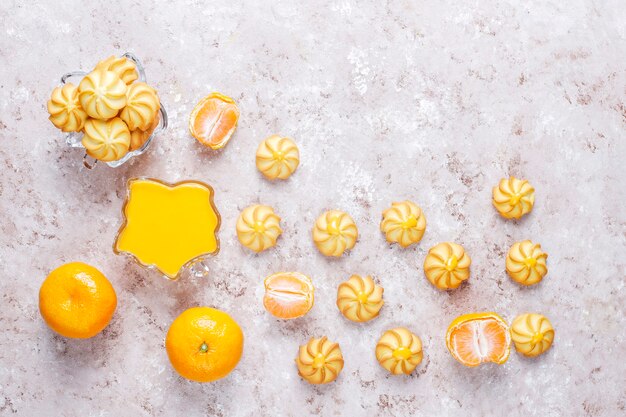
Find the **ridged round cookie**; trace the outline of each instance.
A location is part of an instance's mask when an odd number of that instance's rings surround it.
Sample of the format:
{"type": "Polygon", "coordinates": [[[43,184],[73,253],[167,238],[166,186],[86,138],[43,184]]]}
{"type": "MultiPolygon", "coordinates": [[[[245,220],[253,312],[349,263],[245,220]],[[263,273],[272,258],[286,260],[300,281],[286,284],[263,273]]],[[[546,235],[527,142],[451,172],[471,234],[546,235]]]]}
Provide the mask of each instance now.
{"type": "Polygon", "coordinates": [[[127,99],[126,94],[127,87],[117,74],[111,71],[95,70],[84,77],[79,84],[79,99],[81,106],[91,118],[102,120],[107,120],[117,116],[119,112],[126,104],[127,99]]]}
{"type": "Polygon", "coordinates": [[[53,90],[51,97],[47,104],[47,108],[49,113],[49,119],[56,127],[64,132],[78,132],[82,130],[87,119],[87,114],[81,107],[78,95],[78,89],[73,83],[68,83],[60,87],[58,87],[53,90]]]}
{"type": "Polygon", "coordinates": [[[358,237],[358,230],[354,221],[347,213],[337,210],[331,210],[324,213],[317,219],[312,232],[313,241],[320,252],[326,256],[339,257],[343,255],[345,251],[352,249],[355,245],[358,237]]]}
{"type": "Polygon", "coordinates": [[[407,200],[400,202],[394,202],[391,207],[383,211],[380,229],[385,235],[386,239],[389,243],[398,243],[401,247],[406,248],[412,244],[417,243],[422,239],[426,226],[426,219],[420,207],[416,204],[407,200]]]}
{"type": "Polygon", "coordinates": [[[376,357],[382,367],[394,375],[409,374],[420,364],[423,358],[422,344],[420,338],[411,332],[407,328],[401,327],[385,331],[376,345],[376,357]]]}
{"type": "Polygon", "coordinates": [[[85,123],[84,132],[82,143],[85,148],[88,155],[96,159],[107,162],[118,160],[124,156],[129,151],[130,139],[130,133],[126,124],[119,118],[115,118],[106,121],[89,118],[85,123]]]}
{"type": "Polygon", "coordinates": [[[534,189],[527,180],[520,180],[514,177],[506,179],[501,179],[498,185],[493,187],[492,194],[493,194],[492,201],[494,206],[501,216],[507,219],[518,219],[532,210],[535,198],[534,189]]]}
{"type": "Polygon", "coordinates": [[[355,322],[364,322],[369,321],[377,317],[384,303],[383,298],[383,288],[375,283],[371,276],[361,277],[353,274],[348,280],[340,284],[338,288],[336,304],[342,314],[348,319],[355,322]]]}
{"type": "Polygon", "coordinates": [[[470,271],[471,259],[462,246],[451,242],[445,242],[432,247],[429,251],[424,262],[424,273],[431,284],[438,288],[443,290],[454,289],[460,286],[462,282],[468,279],[470,275],[470,271]]]}
{"type": "Polygon", "coordinates": [[[527,313],[516,317],[511,326],[511,338],[515,345],[517,351],[522,354],[529,357],[535,357],[545,352],[551,347],[554,337],[554,330],[550,322],[545,316],[535,313],[527,313]]]}
{"type": "Polygon", "coordinates": [[[536,284],[540,282],[548,272],[546,260],[547,261],[548,254],[542,251],[540,244],[536,244],[529,240],[525,240],[513,244],[508,253],[506,259],[506,270],[508,274],[512,279],[520,284],[528,286],[536,284]]]}
{"type": "Polygon", "coordinates": [[[139,77],[136,65],[130,58],[111,56],[101,61],[96,65],[95,70],[101,70],[110,71],[116,73],[123,82],[128,85],[134,82],[139,77]]]}
{"type": "Polygon", "coordinates": [[[145,131],[151,127],[157,117],[160,107],[160,103],[155,89],[143,82],[136,82],[129,86],[126,93],[126,105],[121,111],[119,116],[128,126],[131,131],[138,129],[145,131]]]}
{"type": "Polygon", "coordinates": [[[237,221],[236,230],[238,238],[241,244],[250,249],[256,252],[260,252],[271,247],[275,246],[278,238],[282,233],[280,226],[280,218],[274,211],[272,207],[264,205],[254,205],[246,208],[242,211],[237,221]]]}
{"type": "Polygon", "coordinates": [[[325,384],[335,380],[343,368],[344,362],[341,350],[338,343],[332,342],[326,336],[319,338],[311,338],[306,345],[301,345],[296,359],[296,363],[299,375],[308,382],[312,384],[325,384]]]}
{"type": "Polygon", "coordinates": [[[294,173],[299,164],[299,151],[297,145],[290,138],[273,135],[262,141],[256,152],[256,165],[259,171],[267,178],[271,180],[280,179],[286,179],[294,173]]]}

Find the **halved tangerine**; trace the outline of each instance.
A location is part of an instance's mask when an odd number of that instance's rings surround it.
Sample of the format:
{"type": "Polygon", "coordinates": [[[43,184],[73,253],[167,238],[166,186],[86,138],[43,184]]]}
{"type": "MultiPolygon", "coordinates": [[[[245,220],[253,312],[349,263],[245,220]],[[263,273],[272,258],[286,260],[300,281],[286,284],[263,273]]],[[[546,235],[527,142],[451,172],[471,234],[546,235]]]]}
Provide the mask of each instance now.
{"type": "Polygon", "coordinates": [[[474,367],[486,362],[501,364],[505,363],[509,357],[511,340],[508,325],[498,314],[490,312],[484,313],[475,313],[463,315],[454,320],[448,328],[446,339],[447,348],[455,359],[464,365],[470,367],[474,367]]]}
{"type": "Polygon", "coordinates": [[[189,124],[189,128],[191,135],[204,145],[214,149],[219,149],[225,146],[230,139],[235,130],[239,116],[239,111],[235,102],[233,99],[220,93],[214,92],[202,99],[194,108],[190,116],[189,124]]]}
{"type": "Polygon", "coordinates": [[[310,278],[298,272],[280,272],[267,277],[264,282],[265,287],[264,306],[267,311],[277,318],[286,319],[292,319],[300,317],[304,315],[312,308],[314,301],[314,288],[310,278]]]}

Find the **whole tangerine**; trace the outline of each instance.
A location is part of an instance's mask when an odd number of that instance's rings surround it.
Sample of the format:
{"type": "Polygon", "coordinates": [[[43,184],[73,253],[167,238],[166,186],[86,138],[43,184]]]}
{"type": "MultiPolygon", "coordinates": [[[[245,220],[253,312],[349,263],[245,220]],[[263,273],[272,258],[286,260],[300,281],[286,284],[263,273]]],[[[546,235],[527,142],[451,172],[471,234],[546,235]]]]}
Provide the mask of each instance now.
{"type": "Polygon", "coordinates": [[[220,310],[208,307],[193,307],[185,311],[174,320],[169,329],[165,341],[166,350],[173,368],[182,376],[190,380],[198,382],[211,382],[226,376],[235,368],[241,357],[243,350],[243,333],[239,325],[226,313],[220,310]]]}
{"type": "Polygon", "coordinates": [[[39,294],[39,306],[41,315],[51,329],[63,336],[71,338],[90,338],[101,332],[111,320],[117,304],[117,298],[114,288],[104,275],[97,269],[92,266],[79,262],[73,262],[62,265],[51,272],[43,282],[39,294]]]}

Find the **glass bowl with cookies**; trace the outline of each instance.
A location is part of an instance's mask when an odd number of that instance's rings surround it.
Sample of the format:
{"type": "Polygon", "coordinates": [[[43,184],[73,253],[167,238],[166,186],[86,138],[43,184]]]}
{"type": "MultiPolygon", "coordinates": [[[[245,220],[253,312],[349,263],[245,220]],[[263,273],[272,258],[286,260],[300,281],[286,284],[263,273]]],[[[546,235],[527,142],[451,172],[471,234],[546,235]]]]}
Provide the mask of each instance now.
{"type": "Polygon", "coordinates": [[[127,52],[120,56],[112,56],[98,62],[91,72],[75,71],[64,74],[61,78],[60,83],[52,92],[47,108],[50,122],[64,133],[67,145],[74,148],[82,148],[86,151],[83,160],[84,166],[91,170],[100,161],[111,167],[115,168],[142,154],[147,150],[157,134],[167,129],[168,123],[167,113],[155,89],[146,82],[145,71],[139,59],[131,53],[127,52]]]}

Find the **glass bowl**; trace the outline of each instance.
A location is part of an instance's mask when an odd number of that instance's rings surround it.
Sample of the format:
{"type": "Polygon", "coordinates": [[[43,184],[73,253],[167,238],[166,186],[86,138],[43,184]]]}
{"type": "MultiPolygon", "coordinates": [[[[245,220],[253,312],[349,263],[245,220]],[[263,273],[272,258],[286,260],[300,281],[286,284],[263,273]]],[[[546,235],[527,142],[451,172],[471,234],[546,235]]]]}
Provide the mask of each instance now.
{"type": "MultiPolygon", "coordinates": [[[[159,123],[151,135],[140,148],[133,151],[129,151],[125,156],[120,159],[114,161],[106,162],[107,165],[113,168],[119,167],[131,159],[144,153],[148,148],[157,134],[167,129],[168,125],[168,119],[166,110],[161,101],[160,106],[160,118],[159,123]]],[[[65,74],[60,78],[61,86],[71,81],[76,85],[80,84],[80,80],[89,72],[81,71],[74,71],[65,74]]],[[[65,135],[65,139],[68,146],[74,148],[84,148],[81,142],[83,136],[83,132],[70,132],[65,135]]],[[[146,80],[144,68],[139,59],[132,53],[126,52],[121,56],[131,60],[135,63],[138,74],[138,81],[146,82],[146,80]]],[[[85,153],[83,159],[83,163],[86,168],[90,169],[94,168],[98,161],[90,157],[85,153]]]]}
{"type": "Polygon", "coordinates": [[[113,252],[118,255],[127,255],[143,268],[156,271],[169,280],[177,280],[188,273],[196,277],[202,277],[208,274],[209,268],[204,262],[208,257],[218,255],[220,244],[218,233],[221,225],[221,217],[214,203],[214,189],[206,183],[195,180],[184,180],[173,184],[157,179],[145,177],[136,177],[128,180],[126,196],[122,208],[122,223],[113,242],[113,252]]]}

